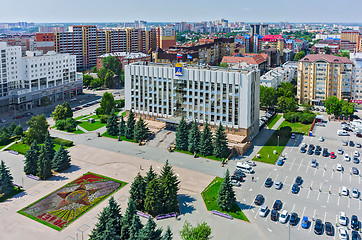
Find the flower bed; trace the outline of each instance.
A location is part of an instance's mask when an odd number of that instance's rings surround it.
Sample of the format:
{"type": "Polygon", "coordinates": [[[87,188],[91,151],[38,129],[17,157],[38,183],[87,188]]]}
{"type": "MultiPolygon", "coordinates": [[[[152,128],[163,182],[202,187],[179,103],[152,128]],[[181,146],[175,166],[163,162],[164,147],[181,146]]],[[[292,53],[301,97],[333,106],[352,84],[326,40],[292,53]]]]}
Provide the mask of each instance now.
{"type": "Polygon", "coordinates": [[[17,212],[21,214],[59,231],[63,229],[68,225],[116,191],[123,187],[126,183],[121,181],[109,178],[101,175],[91,173],[87,173],[59,189],[42,198],[17,212]]]}

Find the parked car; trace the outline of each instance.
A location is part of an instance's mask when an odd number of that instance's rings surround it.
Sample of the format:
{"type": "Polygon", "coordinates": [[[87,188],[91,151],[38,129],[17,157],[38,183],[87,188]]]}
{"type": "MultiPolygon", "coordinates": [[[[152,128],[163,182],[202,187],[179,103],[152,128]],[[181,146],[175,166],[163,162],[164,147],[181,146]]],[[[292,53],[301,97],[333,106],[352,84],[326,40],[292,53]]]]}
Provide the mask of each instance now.
{"type": "Polygon", "coordinates": [[[350,147],[354,147],[355,145],[353,141],[349,141],[349,145],[350,147]]]}
{"type": "Polygon", "coordinates": [[[1,124],[2,123],[6,123],[6,120],[4,119],[0,119],[1,124]]]}
{"type": "Polygon", "coordinates": [[[241,185],[240,181],[233,179],[235,180],[231,180],[231,183],[233,186],[240,187],[241,185]]]}
{"type": "Polygon", "coordinates": [[[290,215],[290,217],[289,224],[293,226],[295,226],[297,224],[298,220],[298,214],[294,212],[290,215]]]}
{"type": "Polygon", "coordinates": [[[303,181],[301,176],[299,176],[295,179],[295,183],[299,185],[300,186],[301,185],[303,181]]]}
{"type": "Polygon", "coordinates": [[[344,159],[345,161],[349,162],[350,160],[350,158],[348,154],[345,154],[344,159]]]}
{"type": "Polygon", "coordinates": [[[347,240],[348,238],[348,234],[346,230],[343,228],[342,227],[338,228],[339,239],[340,238],[342,240],[347,240]]]}
{"type": "Polygon", "coordinates": [[[337,164],[336,167],[337,172],[338,171],[342,171],[343,169],[342,165],[341,164],[337,164]]]}
{"type": "Polygon", "coordinates": [[[359,221],[357,216],[356,215],[352,215],[351,220],[351,227],[352,229],[357,230],[359,229],[359,221]]]}
{"type": "Polygon", "coordinates": [[[360,132],[356,133],[357,138],[358,137],[362,137],[362,133],[358,133],[360,132]]]}
{"type": "Polygon", "coordinates": [[[245,162],[247,164],[252,167],[255,167],[256,165],[255,161],[249,160],[245,162]]]}
{"type": "Polygon", "coordinates": [[[288,212],[287,210],[283,210],[280,215],[279,220],[280,223],[286,223],[289,216],[288,212]]]}
{"type": "Polygon", "coordinates": [[[312,144],[310,144],[309,146],[309,150],[310,149],[314,150],[315,148],[316,147],[312,144]]]}
{"type": "Polygon", "coordinates": [[[338,217],[339,224],[343,225],[344,226],[348,225],[347,224],[347,220],[346,213],[344,212],[340,212],[339,215],[339,219],[338,217]]]}
{"type": "Polygon", "coordinates": [[[303,229],[304,227],[304,229],[308,228],[309,221],[307,216],[303,216],[301,225],[303,229]]]}
{"type": "Polygon", "coordinates": [[[272,210],[270,216],[271,216],[271,220],[273,221],[277,221],[279,217],[279,214],[277,210],[272,210]]]}
{"type": "Polygon", "coordinates": [[[358,157],[354,157],[353,159],[353,163],[358,164],[360,161],[358,157]]]}
{"type": "Polygon", "coordinates": [[[265,187],[271,188],[270,187],[272,186],[273,182],[271,178],[267,178],[265,182],[265,187]]]}
{"type": "Polygon", "coordinates": [[[318,150],[315,150],[314,154],[318,156],[322,153],[318,150]]]}
{"type": "Polygon", "coordinates": [[[317,163],[316,159],[312,159],[311,163],[311,167],[315,167],[313,168],[317,167],[317,163]]]}
{"type": "Polygon", "coordinates": [[[357,142],[356,145],[357,148],[361,148],[361,144],[357,142]]]}
{"type": "Polygon", "coordinates": [[[293,132],[291,135],[291,139],[295,139],[296,137],[296,136],[293,132]]]}
{"type": "Polygon", "coordinates": [[[301,147],[307,148],[309,146],[305,143],[303,143],[302,142],[301,147]]]}
{"type": "Polygon", "coordinates": [[[348,142],[346,140],[342,140],[343,147],[344,146],[348,146],[348,142]]]}
{"type": "Polygon", "coordinates": [[[323,155],[322,153],[323,157],[328,157],[329,155],[328,149],[326,148],[323,149],[323,155]]]}
{"type": "Polygon", "coordinates": [[[297,183],[293,184],[293,185],[291,189],[291,191],[293,194],[297,194],[299,192],[299,188],[300,189],[298,184],[297,183]]]}
{"type": "Polygon", "coordinates": [[[306,152],[306,148],[305,147],[301,147],[300,151],[301,153],[305,153],[306,152]]]}
{"type": "Polygon", "coordinates": [[[354,198],[358,198],[359,196],[359,190],[357,188],[353,188],[351,192],[351,196],[354,198]]]}
{"type": "Polygon", "coordinates": [[[268,210],[268,206],[267,205],[263,205],[260,209],[259,214],[259,216],[264,217],[267,215],[268,210]]]}
{"type": "Polygon", "coordinates": [[[254,204],[259,205],[261,205],[264,201],[265,199],[262,194],[258,194],[255,199],[254,202],[254,204]]]}
{"type": "Polygon", "coordinates": [[[316,147],[316,151],[319,150],[317,151],[322,151],[322,149],[318,144],[316,147]]]}
{"type": "Polygon", "coordinates": [[[313,155],[314,151],[310,148],[309,147],[307,154],[309,155],[313,155]]]}
{"type": "Polygon", "coordinates": [[[326,222],[325,225],[325,231],[326,235],[331,236],[335,235],[334,234],[334,229],[333,225],[329,222],[326,222]]]}
{"type": "Polygon", "coordinates": [[[342,186],[341,188],[340,186],[340,194],[343,196],[348,196],[349,192],[347,187],[346,186],[342,186]]]}
{"type": "Polygon", "coordinates": [[[243,178],[239,175],[232,175],[231,178],[231,180],[235,180],[241,182],[243,181],[243,178]]]}
{"type": "Polygon", "coordinates": [[[338,154],[342,155],[344,152],[340,147],[337,151],[338,154]]]}
{"type": "Polygon", "coordinates": [[[358,232],[356,231],[352,231],[352,240],[361,240],[361,238],[358,232]]]}
{"type": "Polygon", "coordinates": [[[283,182],[277,181],[275,183],[275,189],[280,190],[281,189],[283,184],[281,183],[283,182]]]}
{"type": "Polygon", "coordinates": [[[316,219],[314,227],[314,233],[318,235],[321,235],[322,233],[323,227],[323,223],[321,219],[316,219]]]}
{"type": "Polygon", "coordinates": [[[323,142],[325,140],[323,136],[322,135],[319,139],[320,142],[323,142]]]}
{"type": "Polygon", "coordinates": [[[357,175],[359,174],[359,172],[357,168],[356,167],[352,167],[352,174],[357,175]]]}
{"type": "Polygon", "coordinates": [[[282,202],[280,200],[276,200],[273,205],[273,209],[276,210],[280,210],[282,207],[282,202]]]}
{"type": "Polygon", "coordinates": [[[356,152],[355,150],[353,155],[356,157],[359,157],[360,155],[359,151],[356,150],[356,152]]]}
{"type": "Polygon", "coordinates": [[[335,153],[333,152],[330,153],[330,158],[333,159],[337,158],[336,157],[335,153]]]}
{"type": "Polygon", "coordinates": [[[239,177],[245,178],[246,176],[246,175],[242,170],[238,169],[237,168],[234,172],[234,175],[241,176],[239,177]]]}
{"type": "Polygon", "coordinates": [[[279,158],[277,162],[278,167],[279,166],[282,166],[284,164],[284,160],[281,158],[279,158]]]}

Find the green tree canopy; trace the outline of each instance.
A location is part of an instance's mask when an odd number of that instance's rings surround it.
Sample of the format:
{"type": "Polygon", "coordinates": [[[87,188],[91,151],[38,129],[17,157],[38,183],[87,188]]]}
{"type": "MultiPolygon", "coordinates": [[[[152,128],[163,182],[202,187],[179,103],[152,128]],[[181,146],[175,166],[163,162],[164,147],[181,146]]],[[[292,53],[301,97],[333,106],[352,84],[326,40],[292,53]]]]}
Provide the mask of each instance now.
{"type": "Polygon", "coordinates": [[[0,194],[2,194],[6,195],[10,193],[14,190],[13,178],[8,167],[5,165],[4,161],[1,160],[0,169],[0,194]]]}
{"type": "Polygon", "coordinates": [[[135,207],[139,210],[143,210],[144,208],[144,202],[146,190],[146,183],[143,177],[138,173],[133,182],[130,188],[129,194],[130,192],[130,199],[131,197],[134,201],[135,207]]]}
{"type": "Polygon", "coordinates": [[[31,143],[34,139],[37,140],[38,143],[43,143],[46,135],[48,134],[48,128],[49,126],[47,122],[44,114],[40,115],[37,115],[32,117],[27,123],[28,127],[29,127],[28,131],[26,133],[26,138],[28,143],[31,143]]]}
{"type": "Polygon", "coordinates": [[[89,87],[93,79],[94,81],[94,79],[91,75],[87,74],[83,74],[83,85],[87,87],[89,87]]]}
{"type": "Polygon", "coordinates": [[[112,56],[108,56],[102,59],[102,64],[103,68],[105,68],[111,71],[117,75],[120,75],[121,73],[122,67],[121,63],[116,57],[112,56]]]}
{"type": "Polygon", "coordinates": [[[161,197],[161,192],[159,180],[160,179],[156,178],[147,184],[146,191],[146,197],[144,203],[144,207],[146,211],[147,212],[153,216],[158,215],[161,211],[162,206],[161,197]]]}
{"type": "Polygon", "coordinates": [[[176,137],[175,142],[176,140],[176,147],[177,149],[185,151],[188,150],[188,126],[184,118],[185,117],[182,117],[179,124],[177,128],[176,137]]]}
{"type": "Polygon", "coordinates": [[[117,118],[115,114],[114,115],[114,111],[113,109],[109,117],[108,118],[106,127],[107,129],[108,134],[112,136],[117,136],[118,134],[118,127],[117,118]]]}
{"type": "Polygon", "coordinates": [[[37,174],[40,179],[44,180],[52,176],[51,165],[52,159],[49,154],[49,152],[45,146],[46,145],[42,145],[40,151],[38,161],[38,174],[37,174]]]}
{"type": "Polygon", "coordinates": [[[124,118],[122,114],[121,119],[119,125],[118,131],[118,135],[121,136],[125,136],[126,124],[124,120],[124,118]]]}
{"type": "Polygon", "coordinates": [[[126,127],[125,133],[125,137],[129,139],[133,139],[134,137],[135,120],[135,115],[133,111],[131,110],[133,109],[131,109],[128,116],[126,127]]]}
{"type": "Polygon", "coordinates": [[[157,178],[157,175],[153,169],[152,165],[151,165],[148,172],[146,174],[145,178],[144,178],[146,186],[154,179],[157,178]]]}
{"type": "Polygon", "coordinates": [[[278,88],[277,91],[277,95],[278,97],[282,96],[287,97],[294,97],[295,95],[295,89],[292,83],[288,82],[282,82],[278,88]]]}
{"type": "Polygon", "coordinates": [[[149,128],[147,127],[147,123],[140,117],[135,126],[134,133],[134,139],[138,142],[145,140],[148,137],[149,133],[149,128]]]}
{"type": "Polygon", "coordinates": [[[61,104],[56,106],[54,112],[53,110],[52,116],[55,121],[60,120],[64,120],[68,118],[72,118],[73,117],[73,113],[71,108],[68,102],[64,102],[61,104]]]}
{"type": "Polygon", "coordinates": [[[22,125],[18,125],[18,127],[17,125],[13,132],[14,134],[18,136],[22,136],[24,131],[23,132],[23,128],[22,125]]]}
{"type": "Polygon", "coordinates": [[[107,73],[107,69],[103,67],[102,69],[101,67],[97,73],[97,75],[99,79],[104,79],[107,73]]]}
{"type": "Polygon", "coordinates": [[[215,132],[214,133],[213,146],[214,144],[214,155],[219,158],[225,158],[229,156],[230,151],[228,147],[228,143],[224,127],[221,125],[221,121],[215,132]]]}
{"type": "Polygon", "coordinates": [[[294,57],[294,61],[296,61],[296,62],[305,57],[306,53],[305,55],[305,51],[301,51],[297,53],[296,53],[294,57]]]}
{"type": "Polygon", "coordinates": [[[104,83],[107,88],[111,88],[114,84],[114,72],[108,69],[106,74],[104,78],[104,83]]]}
{"type": "Polygon", "coordinates": [[[201,134],[200,141],[199,150],[201,154],[205,156],[209,156],[213,154],[213,153],[212,135],[208,122],[206,122],[203,130],[201,134]]]}
{"type": "Polygon", "coordinates": [[[189,130],[188,145],[188,150],[192,153],[197,152],[199,151],[200,137],[200,132],[198,126],[198,122],[197,124],[196,120],[195,120],[192,125],[190,132],[189,130]]]}
{"type": "Polygon", "coordinates": [[[168,160],[167,160],[161,171],[160,177],[159,178],[161,186],[160,192],[161,194],[162,208],[162,212],[164,213],[177,212],[179,211],[178,202],[178,197],[179,185],[180,183],[170,164],[169,165],[168,160]]]}
{"type": "Polygon", "coordinates": [[[294,97],[287,97],[281,96],[279,97],[278,98],[278,110],[281,112],[293,112],[297,110],[298,108],[297,102],[296,101],[294,97]]]}
{"type": "Polygon", "coordinates": [[[156,229],[156,224],[151,217],[149,218],[148,219],[146,224],[144,227],[140,232],[139,236],[139,240],[161,240],[162,229],[156,229]]]}
{"type": "Polygon", "coordinates": [[[69,152],[61,145],[57,152],[55,154],[52,163],[52,167],[54,171],[59,172],[67,169],[71,166],[70,161],[71,163],[71,159],[69,155],[69,152]]]}
{"type": "Polygon", "coordinates": [[[162,240],[173,240],[173,234],[170,227],[168,225],[166,231],[162,237],[162,240]]]}
{"type": "Polygon", "coordinates": [[[276,90],[272,87],[266,87],[262,85],[260,87],[260,104],[265,107],[268,108],[273,107],[276,102],[276,96],[277,98],[276,90]]]}
{"type": "Polygon", "coordinates": [[[128,204],[128,206],[124,215],[121,222],[121,230],[120,235],[121,239],[129,239],[130,235],[130,229],[133,217],[136,215],[137,211],[136,209],[132,198],[130,198],[128,204]]]}
{"type": "Polygon", "coordinates": [[[186,220],[181,231],[180,230],[180,234],[183,240],[208,240],[212,238],[211,235],[211,231],[212,233],[210,226],[207,225],[206,222],[202,222],[201,224],[197,224],[197,225],[198,226],[194,227],[188,222],[186,220]]]}
{"type": "Polygon", "coordinates": [[[325,105],[324,103],[326,110],[327,114],[334,114],[336,116],[340,116],[342,113],[341,101],[336,97],[335,96],[331,96],[325,100],[325,105]]]}
{"type": "Polygon", "coordinates": [[[100,104],[100,107],[104,110],[105,114],[108,114],[108,116],[115,107],[115,103],[113,95],[111,93],[105,92],[102,97],[100,104]]]}
{"type": "Polygon", "coordinates": [[[224,211],[229,211],[233,207],[236,202],[235,193],[231,184],[230,179],[229,171],[227,168],[225,175],[225,176],[219,191],[218,194],[217,201],[218,207],[219,207],[224,211]]]}
{"type": "Polygon", "coordinates": [[[39,156],[39,150],[40,150],[36,140],[34,140],[31,145],[29,150],[26,151],[25,155],[24,166],[24,170],[25,174],[29,175],[30,174],[36,176],[38,171],[38,167],[37,164],[39,156]]]}

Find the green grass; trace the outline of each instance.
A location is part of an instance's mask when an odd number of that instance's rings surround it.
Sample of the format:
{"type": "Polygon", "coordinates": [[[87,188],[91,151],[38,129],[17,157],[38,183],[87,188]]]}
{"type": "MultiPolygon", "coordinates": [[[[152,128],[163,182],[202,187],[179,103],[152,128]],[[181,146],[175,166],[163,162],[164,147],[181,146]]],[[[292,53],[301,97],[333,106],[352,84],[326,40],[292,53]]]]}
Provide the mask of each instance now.
{"type": "MultiPolygon", "coordinates": [[[[20,154],[25,155],[26,151],[30,149],[30,146],[27,144],[21,142],[17,142],[6,149],[7,151],[12,150],[18,152],[20,154]]],[[[57,151],[60,147],[60,145],[58,144],[54,144],[54,150],[57,151]]],[[[71,148],[68,146],[64,146],[64,148],[71,148]]],[[[44,144],[39,144],[40,146],[44,144]]]]}
{"type": "Polygon", "coordinates": [[[87,119],[93,118],[97,120],[98,120],[101,118],[97,115],[91,115],[87,117],[83,120],[89,120],[87,119]]]}
{"type": "Polygon", "coordinates": [[[283,115],[277,114],[275,115],[274,115],[272,119],[271,119],[267,125],[270,130],[277,122],[282,116],[283,115]]]}
{"type": "Polygon", "coordinates": [[[292,128],[292,132],[301,133],[305,134],[303,135],[308,135],[308,132],[311,126],[311,124],[303,124],[299,122],[293,123],[288,122],[284,120],[281,125],[280,125],[278,129],[280,129],[282,127],[288,126],[292,128]]]}
{"type": "MultiPolygon", "coordinates": [[[[134,143],[137,143],[137,141],[133,139],[129,139],[123,136],[120,136],[120,140],[122,141],[126,141],[134,143]]],[[[102,134],[102,136],[115,139],[118,139],[118,136],[113,136],[109,135],[107,131],[106,132],[102,134]]]]}
{"type": "MultiPolygon", "coordinates": [[[[224,159],[222,158],[218,158],[213,155],[209,156],[205,156],[200,154],[199,152],[197,155],[199,157],[200,157],[209,159],[217,161],[221,161],[220,162],[224,159]]],[[[177,152],[183,153],[186,154],[191,155],[193,156],[194,154],[188,151],[180,150],[175,148],[174,151],[177,152]]]]}
{"type": "Polygon", "coordinates": [[[55,127],[52,127],[52,129],[55,129],[59,131],[68,132],[66,133],[80,134],[84,133],[84,131],[80,130],[80,129],[72,131],[61,130],[55,127]]]}
{"type": "Polygon", "coordinates": [[[24,191],[23,189],[19,189],[16,187],[14,187],[14,190],[10,193],[8,195],[2,196],[0,198],[0,202],[3,202],[12,197],[24,191]]]}
{"type": "Polygon", "coordinates": [[[79,116],[73,119],[78,120],[84,118],[90,115],[85,115],[83,116],[79,116]]]}
{"type": "Polygon", "coordinates": [[[126,115],[126,111],[122,112],[121,116],[125,117],[126,115]]]}
{"type": "Polygon", "coordinates": [[[245,215],[240,208],[236,203],[230,211],[223,211],[219,208],[217,204],[217,200],[218,192],[220,188],[224,178],[216,177],[203,191],[201,194],[207,209],[208,211],[216,210],[230,215],[234,218],[249,222],[248,218],[245,215]]]}
{"type": "Polygon", "coordinates": [[[83,128],[87,130],[88,131],[93,131],[103,127],[106,126],[106,123],[102,123],[99,121],[95,121],[94,123],[90,123],[86,121],[82,122],[79,122],[78,125],[83,128]]]}
{"type": "Polygon", "coordinates": [[[257,154],[261,155],[258,159],[255,155],[253,159],[255,161],[262,162],[270,164],[275,164],[276,160],[277,161],[280,154],[282,152],[290,138],[290,135],[286,134],[281,134],[280,131],[275,131],[265,144],[259,151],[257,154]],[[277,154],[272,153],[275,149],[277,153],[277,154]],[[278,134],[279,136],[279,147],[278,144],[278,134]]]}

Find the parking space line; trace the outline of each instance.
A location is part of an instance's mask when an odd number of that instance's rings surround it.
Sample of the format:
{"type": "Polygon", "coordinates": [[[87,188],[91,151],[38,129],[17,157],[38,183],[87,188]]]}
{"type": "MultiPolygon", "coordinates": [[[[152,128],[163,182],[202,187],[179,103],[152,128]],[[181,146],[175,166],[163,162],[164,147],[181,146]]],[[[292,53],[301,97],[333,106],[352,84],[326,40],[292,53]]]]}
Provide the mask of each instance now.
{"type": "Polygon", "coordinates": [[[348,198],[348,208],[350,208],[350,202],[351,198],[349,196],[348,198]]]}
{"type": "Polygon", "coordinates": [[[343,175],[341,171],[340,175],[340,179],[342,182],[343,175]]]}
{"type": "MultiPolygon", "coordinates": [[[[333,168],[332,171],[331,178],[333,179],[334,172],[333,168]]],[[[334,166],[333,167],[334,169],[334,166]]]]}
{"type": "Polygon", "coordinates": [[[326,218],[327,212],[325,212],[324,218],[323,222],[325,223],[326,222],[326,218]]]}
{"type": "Polygon", "coordinates": [[[308,170],[310,167],[307,166],[306,171],[307,174],[308,170]]]}
{"type": "Polygon", "coordinates": [[[324,178],[326,170],[326,164],[323,170],[323,174],[322,177],[324,178]]]}
{"type": "Polygon", "coordinates": [[[256,211],[256,213],[254,218],[255,220],[257,216],[259,212],[259,211],[256,211]]]}
{"type": "Polygon", "coordinates": [[[340,199],[340,195],[338,195],[338,199],[337,204],[339,207],[340,199]]]}
{"type": "Polygon", "coordinates": [[[332,186],[330,185],[328,194],[327,203],[329,203],[330,196],[331,194],[330,195],[331,189],[332,186]]]}
{"type": "Polygon", "coordinates": [[[317,172],[317,168],[316,166],[314,173],[315,176],[317,172]]]}
{"type": "Polygon", "coordinates": [[[316,210],[315,208],[313,215],[312,220],[311,218],[311,223],[309,231],[310,233],[312,229],[312,225],[314,220],[316,210]]]}
{"type": "Polygon", "coordinates": [[[299,172],[300,168],[301,167],[304,160],[303,158],[300,163],[299,167],[297,171],[299,172]]]}
{"type": "Polygon", "coordinates": [[[321,182],[320,188],[318,190],[317,202],[319,199],[322,187],[323,182],[322,184],[321,182]]]}
{"type": "Polygon", "coordinates": [[[359,210],[361,210],[361,200],[359,200],[359,210]]]}
{"type": "Polygon", "coordinates": [[[276,183],[277,180],[279,175],[276,175],[274,182],[275,181],[276,183]]]}
{"type": "Polygon", "coordinates": [[[293,164],[294,166],[295,158],[293,158],[293,161],[291,165],[289,170],[292,170],[293,164]]]}
{"type": "Polygon", "coordinates": [[[352,175],[350,173],[350,181],[349,179],[350,183],[352,179],[352,175]]]}
{"type": "MultiPolygon", "coordinates": [[[[306,207],[304,207],[303,210],[301,217],[302,218],[303,218],[305,211],[306,207]]],[[[298,229],[299,230],[301,226],[301,224],[299,224],[298,229]]]]}
{"type": "Polygon", "coordinates": [[[292,209],[291,212],[292,213],[295,207],[295,204],[294,204],[292,209]]]}

